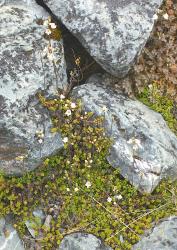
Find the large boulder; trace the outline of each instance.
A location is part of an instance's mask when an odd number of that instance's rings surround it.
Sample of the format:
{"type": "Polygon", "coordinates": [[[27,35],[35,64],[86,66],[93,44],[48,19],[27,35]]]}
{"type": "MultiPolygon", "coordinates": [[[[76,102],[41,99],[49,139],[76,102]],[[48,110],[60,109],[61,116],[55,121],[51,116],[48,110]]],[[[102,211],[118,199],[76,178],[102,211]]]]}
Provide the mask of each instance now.
{"type": "Polygon", "coordinates": [[[142,239],[131,249],[134,250],[154,250],[152,249],[159,250],[176,250],[177,248],[177,217],[175,216],[171,217],[170,217],[156,225],[153,229],[146,233],[146,235],[142,237],[142,239]]]}
{"type": "Polygon", "coordinates": [[[33,169],[39,165],[44,158],[54,153],[63,146],[60,134],[51,134],[51,129],[52,125],[49,114],[42,106],[37,95],[40,92],[47,97],[56,96],[58,88],[62,88],[67,82],[66,70],[64,58],[63,45],[62,40],[59,41],[51,40],[50,51],[52,50],[52,56],[47,50],[50,41],[45,38],[44,34],[47,27],[41,24],[40,18],[47,19],[48,13],[46,12],[33,1],[29,1],[29,5],[23,1],[6,1],[9,3],[0,7],[0,42],[1,46],[0,51],[0,140],[0,170],[8,174],[21,174],[25,171],[33,169]],[[54,57],[56,61],[54,68],[54,57]],[[37,17],[39,22],[36,22],[37,17]]]}
{"type": "Polygon", "coordinates": [[[108,156],[108,160],[111,165],[115,167],[120,168],[121,174],[125,177],[142,192],[152,192],[162,178],[167,177],[177,177],[177,137],[173,134],[160,114],[152,110],[137,100],[130,99],[121,93],[116,93],[110,88],[109,81],[110,77],[95,75],[88,80],[87,84],[75,88],[73,94],[76,97],[81,98],[86,109],[95,112],[96,114],[105,116],[105,126],[108,136],[113,138],[113,144],[110,150],[110,155],[108,156]]]}
{"type": "Polygon", "coordinates": [[[0,249],[3,250],[25,250],[24,246],[23,246],[22,242],[19,237],[16,230],[12,227],[12,225],[6,222],[4,218],[1,218],[0,221],[0,249]]]}
{"type": "Polygon", "coordinates": [[[37,2],[44,2],[63,23],[80,41],[83,45],[100,65],[108,72],[116,76],[121,77],[127,74],[133,63],[136,57],[141,51],[145,44],[152,30],[154,22],[154,15],[163,1],[161,0],[100,0],[42,0],[37,2]]]}
{"type": "Polygon", "coordinates": [[[112,248],[105,246],[102,241],[95,236],[91,234],[83,233],[74,233],[64,237],[58,250],[112,250],[112,248]]]}

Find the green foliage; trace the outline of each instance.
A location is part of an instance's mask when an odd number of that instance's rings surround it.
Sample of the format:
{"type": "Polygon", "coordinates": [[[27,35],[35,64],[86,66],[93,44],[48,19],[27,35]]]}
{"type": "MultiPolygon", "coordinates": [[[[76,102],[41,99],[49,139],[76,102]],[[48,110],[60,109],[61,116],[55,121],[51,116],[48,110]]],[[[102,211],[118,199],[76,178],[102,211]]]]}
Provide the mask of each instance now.
{"type": "Polygon", "coordinates": [[[158,84],[155,82],[149,87],[144,88],[144,89],[139,96],[139,100],[143,102],[144,104],[148,106],[152,109],[162,114],[162,115],[166,121],[170,129],[176,134],[177,134],[177,120],[173,114],[173,110],[175,109],[175,102],[167,95],[163,95],[158,87],[158,84]]]}
{"type": "Polygon", "coordinates": [[[41,94],[39,97],[43,105],[50,110],[53,120],[54,127],[52,130],[55,134],[58,130],[63,134],[64,149],[56,155],[46,159],[40,168],[21,177],[6,177],[0,174],[0,216],[5,216],[8,214],[12,214],[14,218],[14,225],[22,237],[26,233],[25,222],[27,220],[33,221],[32,211],[37,207],[41,207],[45,213],[52,215],[52,220],[49,227],[41,226],[40,223],[34,223],[34,229],[36,230],[37,242],[43,249],[50,250],[56,250],[62,239],[67,234],[79,231],[89,232],[101,237],[107,244],[118,250],[126,250],[131,249],[132,244],[136,243],[140,236],[144,231],[152,226],[152,223],[166,216],[177,214],[175,203],[175,199],[177,192],[177,182],[173,183],[167,180],[161,183],[155,191],[151,195],[145,194],[141,194],[124,179],[120,175],[118,170],[111,167],[105,159],[112,141],[106,137],[104,129],[104,117],[96,117],[92,112],[84,112],[80,101],[75,102],[69,99],[65,99],[61,94],[60,98],[53,100],[46,100],[41,94]]]}

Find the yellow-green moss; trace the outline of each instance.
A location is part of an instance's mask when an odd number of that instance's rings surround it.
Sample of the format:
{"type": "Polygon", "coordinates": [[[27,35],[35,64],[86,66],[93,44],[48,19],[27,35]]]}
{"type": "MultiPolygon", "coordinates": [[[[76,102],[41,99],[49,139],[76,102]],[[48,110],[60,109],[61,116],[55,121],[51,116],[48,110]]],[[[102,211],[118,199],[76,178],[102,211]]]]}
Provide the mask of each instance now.
{"type": "Polygon", "coordinates": [[[155,81],[153,84],[148,87],[144,88],[144,90],[140,93],[138,97],[140,101],[141,101],[152,109],[162,114],[162,115],[166,121],[170,129],[177,135],[177,120],[173,114],[174,109],[176,108],[175,105],[176,105],[174,101],[167,95],[161,93],[160,88],[158,88],[158,85],[155,81]]]}
{"type": "Polygon", "coordinates": [[[124,179],[120,176],[119,171],[111,167],[106,160],[106,155],[112,141],[104,135],[104,117],[95,117],[93,113],[84,111],[80,101],[75,102],[76,108],[72,100],[64,99],[47,100],[40,95],[40,99],[43,105],[50,110],[53,120],[54,127],[53,132],[61,131],[64,139],[68,138],[68,142],[64,143],[64,149],[56,155],[45,160],[43,165],[38,169],[19,178],[0,176],[0,216],[5,216],[11,213],[14,217],[14,224],[21,236],[25,235],[25,221],[30,218],[33,219],[32,212],[37,206],[43,208],[46,214],[51,213],[52,204],[58,204],[51,223],[51,228],[46,228],[35,225],[36,235],[43,235],[38,242],[42,245],[42,249],[51,250],[55,250],[65,235],[73,232],[80,231],[89,232],[101,237],[104,241],[114,249],[119,250],[126,250],[131,249],[132,244],[136,243],[140,235],[146,229],[151,227],[152,223],[164,217],[177,214],[175,203],[175,198],[177,194],[177,182],[171,182],[167,180],[161,183],[152,194],[141,194],[124,179]],[[68,110],[72,111],[70,116],[69,114],[68,110]]]}

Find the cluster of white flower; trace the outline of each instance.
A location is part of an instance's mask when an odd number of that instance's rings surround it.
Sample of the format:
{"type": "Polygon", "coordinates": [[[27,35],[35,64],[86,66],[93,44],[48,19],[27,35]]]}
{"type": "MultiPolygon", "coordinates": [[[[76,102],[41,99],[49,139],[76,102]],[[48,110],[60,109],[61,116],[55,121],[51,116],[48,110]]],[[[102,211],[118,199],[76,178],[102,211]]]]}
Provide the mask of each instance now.
{"type": "MultiPolygon", "coordinates": [[[[168,13],[166,13],[162,15],[165,20],[168,20],[169,18],[169,17],[168,13]]],[[[153,15],[153,20],[158,20],[159,16],[156,14],[153,15]]],[[[163,10],[158,10],[157,12],[159,15],[162,11],[163,10]]]]}
{"type": "Polygon", "coordinates": [[[85,166],[89,168],[91,168],[91,164],[93,163],[93,160],[85,160],[85,166]]]}
{"type": "MultiPolygon", "coordinates": [[[[122,195],[116,195],[113,197],[117,200],[121,200],[123,198],[122,195]]],[[[107,202],[111,203],[113,200],[110,196],[107,198],[107,202]]],[[[114,200],[114,205],[116,205],[117,204],[114,200]]]]}
{"type": "MultiPolygon", "coordinates": [[[[71,116],[72,112],[69,108],[65,113],[66,116],[71,116]]],[[[70,105],[70,106],[72,110],[76,108],[77,105],[75,105],[77,104],[72,102],[70,105]]],[[[65,104],[66,107],[68,107],[68,104],[65,104]]],[[[61,96],[60,97],[62,100],[61,96]]],[[[62,97],[64,97],[63,95],[62,97]]]]}
{"type": "MultiPolygon", "coordinates": [[[[42,54],[44,58],[46,55],[50,62],[51,61],[55,63],[57,62],[57,59],[55,55],[54,54],[55,48],[52,47],[52,43],[50,40],[48,46],[44,48],[43,52],[42,54]]],[[[55,23],[51,23],[50,17],[49,19],[45,20],[43,23],[44,26],[47,26],[47,29],[45,30],[45,34],[49,36],[52,34],[52,29],[56,29],[57,27],[55,23]]]]}
{"type": "Polygon", "coordinates": [[[47,27],[46,31],[44,32],[48,35],[50,35],[52,33],[51,29],[56,29],[57,27],[58,26],[54,23],[49,22],[51,21],[49,17],[47,20],[44,20],[43,25],[47,27]]]}
{"type": "Polygon", "coordinates": [[[123,198],[122,195],[117,195],[116,194],[115,199],[120,200],[123,198]]]}

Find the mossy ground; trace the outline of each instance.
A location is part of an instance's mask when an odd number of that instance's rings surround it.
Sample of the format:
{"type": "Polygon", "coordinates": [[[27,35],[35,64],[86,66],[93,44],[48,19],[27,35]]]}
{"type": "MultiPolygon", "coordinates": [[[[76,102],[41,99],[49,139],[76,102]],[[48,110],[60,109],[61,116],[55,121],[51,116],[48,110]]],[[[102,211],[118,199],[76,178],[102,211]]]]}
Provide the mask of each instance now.
{"type": "Polygon", "coordinates": [[[95,117],[93,113],[84,111],[80,101],[74,102],[61,96],[58,99],[46,101],[44,97],[40,96],[39,97],[43,105],[50,110],[53,120],[54,127],[53,132],[61,131],[63,136],[64,145],[64,149],[56,155],[46,159],[40,168],[21,177],[10,177],[0,176],[0,216],[12,215],[14,219],[14,225],[28,246],[33,243],[34,249],[56,250],[64,236],[72,232],[82,231],[92,233],[100,237],[115,250],[126,250],[131,249],[132,245],[138,241],[140,235],[147,229],[152,227],[152,223],[156,222],[160,219],[172,215],[177,215],[176,201],[177,191],[177,182],[172,182],[169,180],[163,181],[152,194],[141,194],[124,179],[119,173],[119,171],[111,167],[106,160],[106,155],[111,144],[111,140],[105,136],[104,127],[104,117],[95,117]],[[34,222],[36,233],[36,240],[25,236],[28,234],[25,226],[25,221],[30,219],[33,220],[32,211],[39,207],[44,210],[46,215],[51,214],[52,218],[50,227],[46,227],[34,222]]]}
{"type": "Polygon", "coordinates": [[[157,82],[152,83],[154,84],[149,85],[149,87],[144,88],[144,90],[140,93],[138,97],[140,101],[141,101],[152,109],[161,114],[166,121],[170,129],[177,135],[177,121],[175,113],[176,113],[176,109],[177,109],[175,101],[166,93],[163,93],[161,90],[160,84],[157,82]]]}

